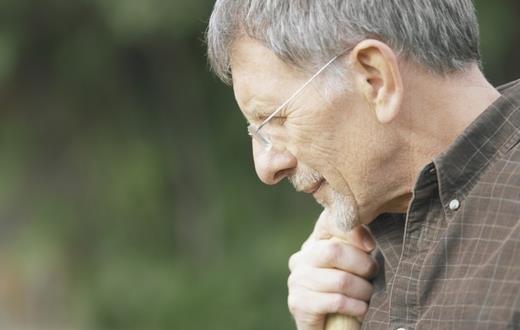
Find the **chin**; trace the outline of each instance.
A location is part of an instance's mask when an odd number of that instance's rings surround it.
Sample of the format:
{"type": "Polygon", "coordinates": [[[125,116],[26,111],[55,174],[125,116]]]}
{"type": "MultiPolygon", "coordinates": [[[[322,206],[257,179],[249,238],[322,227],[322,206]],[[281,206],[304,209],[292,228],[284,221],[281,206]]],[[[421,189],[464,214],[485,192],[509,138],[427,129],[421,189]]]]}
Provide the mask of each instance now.
{"type": "Polygon", "coordinates": [[[324,181],[319,188],[313,195],[317,202],[324,207],[324,211],[327,212],[333,221],[342,231],[349,231],[360,224],[357,204],[355,199],[351,193],[345,194],[339,192],[335,189],[326,181],[324,181]]]}
{"type": "Polygon", "coordinates": [[[355,198],[347,184],[343,184],[339,189],[335,187],[318,171],[304,164],[300,164],[297,171],[288,178],[296,190],[312,194],[318,203],[324,207],[324,211],[329,215],[338,228],[343,231],[349,231],[356,226],[360,224],[358,212],[358,207],[355,198]]]}

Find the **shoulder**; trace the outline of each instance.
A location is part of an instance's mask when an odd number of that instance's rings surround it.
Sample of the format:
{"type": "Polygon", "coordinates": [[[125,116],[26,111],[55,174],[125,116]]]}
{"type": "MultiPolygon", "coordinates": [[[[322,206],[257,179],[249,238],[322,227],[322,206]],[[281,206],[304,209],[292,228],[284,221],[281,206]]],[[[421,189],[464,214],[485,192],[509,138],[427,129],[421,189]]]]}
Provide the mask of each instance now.
{"type": "Polygon", "coordinates": [[[504,92],[520,83],[520,79],[519,79],[512,81],[503,85],[497,87],[497,89],[500,93],[504,93],[504,92]]]}
{"type": "Polygon", "coordinates": [[[511,221],[511,225],[515,224],[520,218],[520,141],[514,141],[510,147],[501,155],[497,157],[479,179],[478,182],[470,192],[469,197],[479,205],[474,205],[479,209],[486,210],[485,214],[492,216],[499,214],[506,215],[511,221]]]}

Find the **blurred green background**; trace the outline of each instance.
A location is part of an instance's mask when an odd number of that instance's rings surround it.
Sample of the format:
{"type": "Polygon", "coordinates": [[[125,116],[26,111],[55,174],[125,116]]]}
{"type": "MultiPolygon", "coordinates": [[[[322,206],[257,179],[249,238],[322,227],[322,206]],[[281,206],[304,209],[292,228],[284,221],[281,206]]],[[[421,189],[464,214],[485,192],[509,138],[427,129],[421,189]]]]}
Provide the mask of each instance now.
{"type": "MultiPolygon", "coordinates": [[[[0,0],[0,329],[217,329],[293,329],[286,305],[287,259],[304,241],[320,211],[311,198],[295,194],[287,183],[275,188],[261,185],[254,173],[244,121],[234,103],[232,92],[208,72],[202,36],[214,1],[206,0],[72,0],[0,0]]],[[[485,72],[495,86],[520,77],[520,4],[517,0],[494,2],[476,1],[481,25],[485,72]]]]}

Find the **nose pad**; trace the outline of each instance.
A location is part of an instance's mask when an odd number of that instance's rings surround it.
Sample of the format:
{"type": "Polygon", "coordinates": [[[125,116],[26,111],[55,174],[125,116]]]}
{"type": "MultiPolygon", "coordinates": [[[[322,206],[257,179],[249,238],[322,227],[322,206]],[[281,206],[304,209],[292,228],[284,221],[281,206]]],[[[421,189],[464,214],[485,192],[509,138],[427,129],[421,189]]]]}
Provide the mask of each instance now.
{"type": "Polygon", "coordinates": [[[264,149],[255,142],[253,142],[253,155],[256,173],[262,182],[269,185],[273,185],[278,183],[291,174],[297,165],[297,159],[287,150],[278,150],[274,147],[267,150],[264,149]]]}

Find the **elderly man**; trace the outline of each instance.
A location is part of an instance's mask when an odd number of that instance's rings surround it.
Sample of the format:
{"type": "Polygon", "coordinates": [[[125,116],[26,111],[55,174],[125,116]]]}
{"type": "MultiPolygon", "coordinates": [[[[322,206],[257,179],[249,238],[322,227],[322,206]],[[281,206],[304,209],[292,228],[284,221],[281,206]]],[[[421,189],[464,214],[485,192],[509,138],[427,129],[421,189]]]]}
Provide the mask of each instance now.
{"type": "Polygon", "coordinates": [[[323,329],[328,314],[339,313],[363,320],[363,329],[520,329],[520,102],[520,83],[515,82],[496,89],[488,83],[479,68],[479,31],[472,0],[301,0],[217,0],[207,34],[209,60],[215,72],[226,82],[232,84],[237,102],[249,125],[256,171],[262,182],[273,185],[287,177],[298,191],[312,194],[324,208],[310,237],[290,259],[289,307],[299,329],[323,329]]]}

